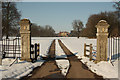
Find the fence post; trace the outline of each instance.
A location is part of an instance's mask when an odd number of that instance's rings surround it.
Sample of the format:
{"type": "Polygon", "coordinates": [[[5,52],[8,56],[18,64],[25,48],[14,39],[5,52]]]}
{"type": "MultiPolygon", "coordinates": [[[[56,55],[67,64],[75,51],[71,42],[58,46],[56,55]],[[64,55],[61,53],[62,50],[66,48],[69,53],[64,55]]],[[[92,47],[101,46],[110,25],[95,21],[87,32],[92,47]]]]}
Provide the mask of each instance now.
{"type": "Polygon", "coordinates": [[[3,53],[2,54],[3,50],[3,39],[0,44],[0,65],[2,65],[2,61],[3,53]]]}
{"type": "Polygon", "coordinates": [[[107,61],[107,54],[108,44],[107,46],[108,42],[108,30],[109,24],[104,20],[100,20],[96,26],[97,30],[97,35],[96,33],[97,39],[97,51],[96,62],[95,60],[96,63],[102,61],[107,61]]]}
{"type": "Polygon", "coordinates": [[[92,44],[90,44],[90,62],[92,59],[92,44]]]}
{"type": "Polygon", "coordinates": [[[86,56],[86,43],[84,43],[84,56],[86,56]]]}
{"type": "MultiPolygon", "coordinates": [[[[0,65],[2,65],[2,58],[0,56],[0,65]]],[[[0,54],[1,54],[1,53],[0,52],[0,54]]]]}
{"type": "Polygon", "coordinates": [[[40,46],[38,42],[37,47],[37,56],[39,56],[39,52],[40,48],[39,50],[40,46]]]}
{"type": "Polygon", "coordinates": [[[2,65],[2,45],[0,40],[0,65],[2,65]]]}
{"type": "Polygon", "coordinates": [[[26,19],[22,19],[20,22],[20,27],[21,41],[21,60],[31,61],[30,57],[32,56],[30,55],[31,49],[31,24],[30,20],[26,19]]]}
{"type": "Polygon", "coordinates": [[[37,62],[37,43],[35,43],[35,59],[37,62]]]}

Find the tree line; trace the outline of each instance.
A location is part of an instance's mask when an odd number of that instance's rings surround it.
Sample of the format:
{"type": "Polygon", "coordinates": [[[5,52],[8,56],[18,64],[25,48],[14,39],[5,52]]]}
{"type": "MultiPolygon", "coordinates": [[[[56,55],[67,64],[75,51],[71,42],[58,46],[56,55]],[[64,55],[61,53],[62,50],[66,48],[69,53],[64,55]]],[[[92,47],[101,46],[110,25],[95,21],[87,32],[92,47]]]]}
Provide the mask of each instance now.
{"type": "MultiPolygon", "coordinates": [[[[120,36],[120,31],[119,33],[120,29],[120,0],[119,2],[115,2],[113,6],[114,7],[116,8],[116,11],[112,12],[103,12],[89,16],[88,20],[85,26],[84,26],[82,21],[80,20],[74,20],[72,24],[73,28],[73,32],[72,30],[69,36],[74,37],[78,37],[78,38],[82,36],[83,37],[89,37],[93,38],[96,37],[96,31],[97,33],[96,27],[95,27],[97,23],[101,20],[106,20],[110,26],[108,32],[109,32],[109,36],[120,36]]],[[[7,39],[9,35],[10,36],[17,36],[19,35],[20,37],[19,30],[19,22],[21,17],[21,13],[16,7],[16,6],[15,2],[2,2],[2,36],[6,36],[7,39]]],[[[34,23],[32,23],[31,30],[31,36],[36,37],[51,37],[56,36],[55,31],[52,27],[52,26],[49,25],[41,26],[34,23]]]]}
{"type": "MultiPolygon", "coordinates": [[[[9,35],[10,36],[20,36],[19,30],[20,30],[19,26],[19,22],[21,17],[21,12],[19,11],[18,10],[16,6],[15,2],[2,2],[2,36],[6,36],[7,39],[9,35]]],[[[55,32],[53,28],[51,27],[53,26],[48,25],[41,27],[43,26],[38,26],[37,24],[33,23],[32,22],[31,31],[31,36],[34,37],[51,37],[55,36],[55,32]]]]}
{"type": "Polygon", "coordinates": [[[110,26],[108,30],[109,36],[120,36],[120,0],[119,2],[115,2],[113,6],[114,7],[116,8],[116,11],[112,12],[105,12],[107,11],[96,14],[94,14],[90,16],[89,17],[87,22],[84,28],[83,24],[81,20],[74,20],[72,24],[73,24],[73,32],[72,30],[70,36],[77,36],[79,39],[79,36],[84,37],[95,38],[96,37],[97,29],[96,27],[95,27],[100,20],[106,20],[110,26]]]}
{"type": "Polygon", "coordinates": [[[52,37],[56,36],[55,31],[52,27],[53,26],[47,25],[43,27],[41,26],[36,25],[38,24],[32,23],[31,28],[31,36],[34,37],[52,37]]]}

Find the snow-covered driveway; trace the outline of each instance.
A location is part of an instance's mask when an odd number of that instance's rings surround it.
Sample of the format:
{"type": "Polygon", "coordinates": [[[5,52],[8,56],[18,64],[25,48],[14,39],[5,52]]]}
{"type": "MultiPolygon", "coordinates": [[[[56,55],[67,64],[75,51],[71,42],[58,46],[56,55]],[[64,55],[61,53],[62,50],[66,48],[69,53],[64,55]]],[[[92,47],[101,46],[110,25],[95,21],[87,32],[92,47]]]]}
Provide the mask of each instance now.
{"type": "MultiPolygon", "coordinates": [[[[96,39],[92,39],[82,38],[77,39],[76,37],[69,37],[63,38],[65,37],[59,38],[60,37],[55,38],[55,37],[52,38],[48,37],[44,37],[46,38],[40,37],[42,38],[33,38],[32,40],[32,44],[36,43],[40,43],[40,56],[43,55],[41,56],[46,56],[50,47],[50,45],[53,39],[56,39],[56,44],[55,49],[56,47],[55,51],[56,57],[57,60],[55,60],[63,75],[67,75],[65,74],[67,73],[69,69],[70,63],[67,59],[67,57],[63,50],[61,48],[59,44],[57,39],[61,39],[62,41],[65,45],[71,52],[77,56],[78,56],[78,60],[80,58],[83,63],[87,65],[90,70],[95,73],[104,77],[105,78],[118,78],[118,63],[120,63],[120,60],[114,60],[112,63],[103,61],[99,63],[95,64],[93,61],[89,61],[89,59],[88,58],[83,56],[84,52],[84,43],[96,45],[96,39]],[[61,58],[62,59],[57,59],[57,58],[61,58]]],[[[15,60],[13,59],[3,59],[3,66],[0,65],[0,74],[2,74],[2,77],[5,78],[19,78],[25,75],[30,73],[35,67],[40,66],[44,63],[44,61],[39,59],[36,63],[32,63],[18,60],[18,63],[13,64],[10,68],[9,65],[15,60]]],[[[119,77],[120,79],[120,76],[119,77]]]]}
{"type": "Polygon", "coordinates": [[[67,59],[67,57],[63,50],[60,46],[57,39],[56,40],[56,44],[55,42],[56,46],[56,52],[55,50],[56,58],[57,58],[56,62],[61,71],[64,76],[67,74],[70,64],[68,60],[67,59]],[[62,58],[66,58],[66,59],[62,59],[62,58]],[[59,60],[59,58],[60,58],[60,59],[59,60]]]}

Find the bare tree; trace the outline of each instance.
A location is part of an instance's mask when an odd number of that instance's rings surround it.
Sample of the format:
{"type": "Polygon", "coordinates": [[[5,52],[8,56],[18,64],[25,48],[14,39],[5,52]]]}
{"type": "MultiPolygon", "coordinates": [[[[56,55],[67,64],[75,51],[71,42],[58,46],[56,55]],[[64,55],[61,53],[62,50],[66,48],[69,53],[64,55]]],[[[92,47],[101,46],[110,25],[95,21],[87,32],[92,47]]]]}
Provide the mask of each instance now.
{"type": "Polygon", "coordinates": [[[0,40],[2,40],[2,2],[0,2],[0,40]]]}
{"type": "Polygon", "coordinates": [[[54,37],[55,36],[55,32],[53,28],[49,25],[47,25],[44,27],[42,27],[34,23],[32,23],[31,30],[31,36],[34,37],[54,37]],[[36,35],[36,33],[37,33],[37,34],[36,35]]]}
{"type": "Polygon", "coordinates": [[[89,17],[86,25],[86,28],[82,34],[85,33],[87,37],[96,37],[96,33],[97,31],[96,27],[95,27],[100,20],[105,20],[109,23],[107,24],[110,24],[109,31],[108,29],[109,35],[110,36],[119,36],[117,35],[118,33],[118,17],[117,17],[115,12],[102,12],[98,14],[94,14],[89,17]]]}
{"type": "MultiPolygon", "coordinates": [[[[2,18],[2,23],[3,31],[3,35],[7,35],[6,36],[7,39],[8,37],[11,33],[15,33],[12,31],[14,28],[14,31],[16,27],[17,28],[16,26],[18,26],[18,23],[20,20],[21,15],[19,11],[17,10],[15,2],[2,2],[2,15],[3,13],[2,18]]],[[[17,32],[17,31],[16,30],[16,32],[17,32]]]]}
{"type": "Polygon", "coordinates": [[[120,12],[120,1],[116,2],[114,2],[116,3],[112,6],[115,7],[118,12],[120,12]]]}
{"type": "Polygon", "coordinates": [[[118,25],[118,34],[120,37],[120,1],[116,2],[114,2],[116,3],[112,6],[116,8],[116,13],[118,17],[118,22],[119,20],[118,25]]]}
{"type": "Polygon", "coordinates": [[[74,31],[76,31],[78,35],[77,36],[79,39],[80,33],[81,29],[82,31],[83,25],[83,24],[81,20],[74,20],[72,24],[73,26],[74,31]]]}
{"type": "Polygon", "coordinates": [[[46,34],[48,37],[52,37],[55,36],[55,30],[51,27],[53,26],[47,25],[45,27],[46,34]]]}

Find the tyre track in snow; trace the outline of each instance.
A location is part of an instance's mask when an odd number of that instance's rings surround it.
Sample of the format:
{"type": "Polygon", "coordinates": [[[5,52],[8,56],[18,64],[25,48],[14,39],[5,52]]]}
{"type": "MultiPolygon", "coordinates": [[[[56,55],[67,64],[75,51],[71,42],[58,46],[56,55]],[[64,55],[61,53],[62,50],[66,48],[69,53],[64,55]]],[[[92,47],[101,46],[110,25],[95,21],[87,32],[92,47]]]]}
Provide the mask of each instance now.
{"type": "Polygon", "coordinates": [[[104,80],[102,76],[99,76],[91,71],[90,71],[88,67],[79,60],[77,58],[72,52],[68,49],[67,48],[61,41],[62,40],[58,40],[59,43],[61,47],[66,54],[70,63],[70,67],[68,72],[66,76],[66,78],[82,79],[87,80],[85,79],[92,80],[104,80]]]}
{"type": "Polygon", "coordinates": [[[60,46],[58,42],[58,40],[55,41],[56,47],[56,52],[55,50],[56,60],[57,66],[60,68],[61,72],[65,77],[67,73],[69,68],[69,63],[70,65],[68,58],[67,60],[67,55],[65,54],[63,50],[60,46]]]}
{"type": "Polygon", "coordinates": [[[31,76],[29,76],[29,75],[22,78],[21,80],[38,80],[42,78],[46,79],[47,80],[47,79],[60,78],[65,78],[61,73],[61,72],[57,65],[56,64],[54,57],[55,57],[55,40],[54,40],[51,45],[49,50],[49,54],[48,52],[49,56],[45,63],[44,62],[42,66],[38,67],[31,72],[31,76]]]}

